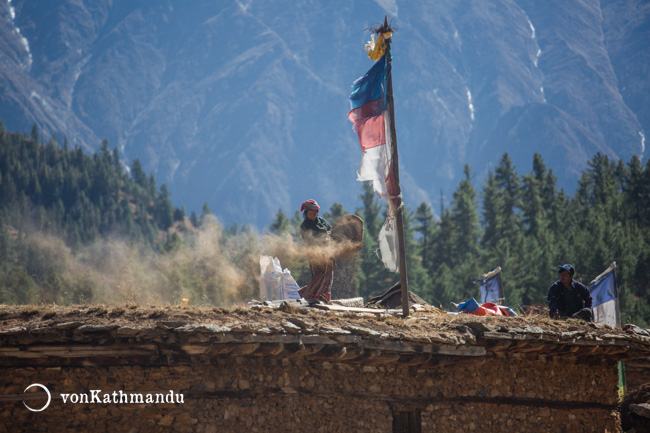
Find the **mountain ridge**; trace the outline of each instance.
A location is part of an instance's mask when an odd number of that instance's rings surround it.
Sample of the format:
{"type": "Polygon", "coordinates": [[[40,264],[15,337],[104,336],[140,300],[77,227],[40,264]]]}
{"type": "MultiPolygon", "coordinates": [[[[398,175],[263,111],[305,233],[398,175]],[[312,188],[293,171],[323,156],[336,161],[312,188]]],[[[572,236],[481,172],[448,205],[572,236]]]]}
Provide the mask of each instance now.
{"type": "Polygon", "coordinates": [[[355,180],[361,153],[347,116],[350,83],[372,66],[361,48],[370,35],[365,29],[387,13],[397,29],[393,42],[395,107],[403,189],[407,205],[437,202],[441,190],[448,198],[462,177],[463,164],[470,163],[478,185],[504,152],[508,152],[521,173],[532,164],[532,153],[539,152],[558,176],[559,186],[570,189],[595,152],[628,161],[634,153],[644,157],[644,133],[650,126],[647,73],[650,48],[641,41],[650,34],[650,7],[639,0],[568,3],[501,0],[491,4],[361,1],[334,7],[320,0],[306,4],[196,1],[189,4],[165,1],[43,3],[33,0],[0,3],[0,86],[0,117],[10,130],[28,130],[35,122],[45,135],[54,134],[93,152],[106,137],[111,147],[118,147],[127,165],[137,158],[168,187],[174,201],[197,211],[205,201],[224,222],[268,226],[278,208],[291,214],[305,198],[315,198],[327,207],[336,202],[352,208],[362,188],[355,180]]]}

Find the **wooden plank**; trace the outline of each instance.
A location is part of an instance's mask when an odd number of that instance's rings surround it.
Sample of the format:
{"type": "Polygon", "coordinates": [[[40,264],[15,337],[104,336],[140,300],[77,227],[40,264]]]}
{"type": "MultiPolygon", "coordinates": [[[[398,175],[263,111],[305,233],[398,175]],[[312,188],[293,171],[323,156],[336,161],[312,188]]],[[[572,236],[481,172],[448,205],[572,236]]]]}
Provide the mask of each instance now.
{"type": "Polygon", "coordinates": [[[467,357],[481,357],[486,355],[486,349],[482,346],[454,346],[449,345],[445,346],[438,346],[433,348],[433,353],[439,355],[445,355],[467,357]]]}
{"type": "Polygon", "coordinates": [[[379,314],[392,314],[391,312],[392,310],[358,307],[348,307],[334,304],[330,305],[326,304],[313,304],[312,307],[314,308],[331,311],[366,313],[379,314]]]}
{"type": "Polygon", "coordinates": [[[210,346],[204,345],[182,345],[181,348],[184,352],[190,355],[194,355],[207,353],[211,349],[210,346]]]}

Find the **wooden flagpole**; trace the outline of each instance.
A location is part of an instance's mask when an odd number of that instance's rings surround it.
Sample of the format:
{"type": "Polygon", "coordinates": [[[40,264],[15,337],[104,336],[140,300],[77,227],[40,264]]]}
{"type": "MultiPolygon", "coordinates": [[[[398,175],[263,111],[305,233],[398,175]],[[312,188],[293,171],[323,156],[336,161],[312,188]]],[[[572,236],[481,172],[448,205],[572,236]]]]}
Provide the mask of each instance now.
{"type": "MultiPolygon", "coordinates": [[[[402,313],[403,317],[409,316],[408,287],[408,283],[406,263],[402,200],[401,196],[395,199],[389,198],[389,203],[392,199],[397,205],[396,224],[398,240],[398,249],[401,295],[402,313]]],[[[392,166],[395,183],[401,195],[401,187],[399,181],[399,169],[398,152],[394,111],[394,105],[392,83],[392,68],[390,68],[388,78],[388,106],[390,121],[389,129],[390,133],[392,148],[392,166]]],[[[392,65],[391,46],[392,38],[386,41],[386,56],[387,66],[392,65]]],[[[384,29],[388,29],[388,24],[387,17],[385,14],[384,29]]]]}
{"type": "Polygon", "coordinates": [[[502,282],[500,270],[500,266],[499,268],[498,278],[499,286],[499,304],[504,305],[505,305],[505,300],[502,282]]]}

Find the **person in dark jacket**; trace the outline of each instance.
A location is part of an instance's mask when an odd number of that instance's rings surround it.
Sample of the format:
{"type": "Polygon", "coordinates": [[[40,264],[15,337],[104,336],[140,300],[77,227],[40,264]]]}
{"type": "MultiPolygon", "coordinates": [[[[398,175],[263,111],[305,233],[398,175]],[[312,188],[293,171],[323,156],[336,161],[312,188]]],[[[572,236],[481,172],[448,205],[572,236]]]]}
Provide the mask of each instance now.
{"type": "Polygon", "coordinates": [[[576,271],[573,266],[568,263],[558,267],[559,279],[550,287],[548,295],[549,314],[551,318],[568,317],[580,318],[586,321],[592,321],[592,313],[591,309],[593,302],[589,289],[583,284],[572,279],[576,271]]]}
{"type": "MultiPolygon", "coordinates": [[[[310,268],[312,275],[310,282],[299,290],[300,296],[306,299],[320,299],[329,303],[331,300],[331,294],[333,278],[334,259],[329,256],[326,251],[322,254],[315,254],[310,259],[310,268]]],[[[326,220],[318,215],[320,207],[315,200],[311,199],[304,202],[301,207],[301,211],[304,215],[304,220],[300,227],[300,232],[303,239],[307,244],[313,246],[326,244],[332,227],[326,220]]]]}

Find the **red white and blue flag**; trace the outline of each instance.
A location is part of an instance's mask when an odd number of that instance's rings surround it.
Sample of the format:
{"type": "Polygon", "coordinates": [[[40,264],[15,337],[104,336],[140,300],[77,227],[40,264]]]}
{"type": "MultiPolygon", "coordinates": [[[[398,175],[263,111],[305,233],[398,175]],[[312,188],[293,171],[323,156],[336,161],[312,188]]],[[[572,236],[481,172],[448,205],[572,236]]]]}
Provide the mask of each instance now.
{"type": "Polygon", "coordinates": [[[390,66],[388,68],[385,55],[379,59],[365,75],[357,79],[353,84],[353,89],[350,95],[350,109],[348,117],[354,124],[354,128],[358,135],[361,147],[363,151],[385,144],[386,139],[384,115],[387,105],[386,79],[390,66]]]}
{"type": "Polygon", "coordinates": [[[387,49],[365,75],[355,80],[350,97],[350,109],[348,117],[353,124],[353,128],[357,133],[362,152],[362,158],[357,174],[357,181],[372,181],[373,189],[380,199],[386,199],[389,203],[388,217],[380,232],[378,241],[384,265],[393,272],[397,271],[398,265],[398,241],[394,216],[401,205],[400,188],[396,183],[392,165],[392,155],[393,149],[389,128],[390,122],[388,106],[389,97],[388,90],[388,80],[390,73],[391,65],[387,58],[391,53],[387,49]]]}
{"type": "Polygon", "coordinates": [[[382,200],[390,197],[386,183],[391,174],[391,157],[390,134],[387,134],[388,116],[387,108],[388,100],[387,79],[390,72],[390,65],[387,61],[386,56],[391,54],[386,53],[374,64],[368,72],[353,83],[353,89],[350,95],[350,110],[347,116],[353,124],[353,128],[357,133],[363,155],[357,175],[357,181],[372,181],[374,190],[382,200]]]}

